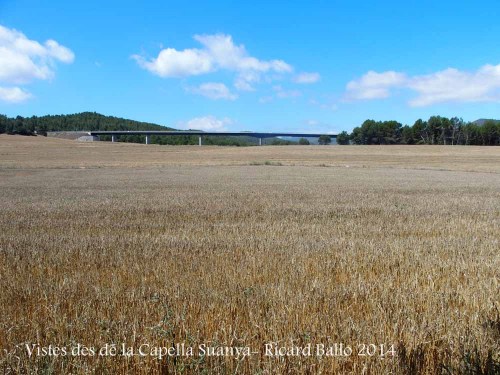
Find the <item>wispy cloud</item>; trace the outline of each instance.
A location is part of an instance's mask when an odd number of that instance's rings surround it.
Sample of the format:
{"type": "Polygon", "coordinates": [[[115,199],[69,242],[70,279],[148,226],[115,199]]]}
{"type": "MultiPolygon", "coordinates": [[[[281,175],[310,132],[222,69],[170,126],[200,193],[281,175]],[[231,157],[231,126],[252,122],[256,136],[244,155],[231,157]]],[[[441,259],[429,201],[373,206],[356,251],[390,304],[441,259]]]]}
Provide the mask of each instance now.
{"type": "Polygon", "coordinates": [[[303,121],[303,124],[306,126],[305,131],[312,132],[321,132],[327,134],[337,134],[338,132],[337,128],[326,122],[321,121],[316,119],[308,119],[303,121]]]}
{"type": "Polygon", "coordinates": [[[323,110],[333,111],[337,111],[338,109],[337,99],[327,98],[320,101],[314,98],[312,98],[308,101],[310,105],[316,106],[323,110]]]}
{"type": "Polygon", "coordinates": [[[217,100],[221,99],[228,100],[233,100],[237,99],[237,95],[232,93],[226,85],[222,83],[208,82],[210,83],[204,83],[196,87],[188,87],[186,90],[189,92],[196,94],[201,95],[213,100],[217,100]]]}
{"type": "Polygon", "coordinates": [[[280,85],[276,85],[272,87],[273,93],[270,95],[264,96],[259,98],[259,103],[264,104],[266,104],[272,102],[276,99],[294,99],[302,96],[302,92],[300,90],[292,89],[285,89],[280,85]]]}
{"type": "Polygon", "coordinates": [[[273,96],[263,96],[265,97],[260,97],[259,99],[259,103],[264,104],[266,104],[271,102],[275,99],[274,98],[273,96]]]}
{"type": "Polygon", "coordinates": [[[294,77],[293,81],[300,84],[310,84],[318,82],[321,78],[319,73],[313,72],[304,72],[299,74],[294,77]]]}
{"type": "Polygon", "coordinates": [[[282,99],[287,98],[294,98],[298,97],[302,95],[301,91],[293,89],[291,90],[285,90],[281,85],[277,85],[272,87],[276,94],[277,97],[282,99]]]}

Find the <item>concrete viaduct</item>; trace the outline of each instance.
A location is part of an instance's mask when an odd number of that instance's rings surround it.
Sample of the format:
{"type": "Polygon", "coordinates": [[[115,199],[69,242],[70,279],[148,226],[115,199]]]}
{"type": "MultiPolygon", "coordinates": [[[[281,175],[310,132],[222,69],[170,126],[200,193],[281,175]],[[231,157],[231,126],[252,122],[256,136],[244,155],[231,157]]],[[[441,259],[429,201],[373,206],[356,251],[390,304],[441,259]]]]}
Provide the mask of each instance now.
{"type": "Polygon", "coordinates": [[[318,138],[324,134],[336,139],[337,135],[331,134],[307,133],[274,132],[216,132],[194,131],[188,130],[190,131],[90,131],[88,134],[92,136],[107,135],[111,135],[112,139],[112,142],[116,142],[119,135],[145,135],[146,139],[145,144],[150,144],[150,135],[161,135],[174,136],[179,135],[198,136],[200,147],[202,144],[202,136],[247,136],[254,137],[259,139],[259,145],[262,145],[262,139],[266,138],[283,137],[312,138],[318,138]]]}

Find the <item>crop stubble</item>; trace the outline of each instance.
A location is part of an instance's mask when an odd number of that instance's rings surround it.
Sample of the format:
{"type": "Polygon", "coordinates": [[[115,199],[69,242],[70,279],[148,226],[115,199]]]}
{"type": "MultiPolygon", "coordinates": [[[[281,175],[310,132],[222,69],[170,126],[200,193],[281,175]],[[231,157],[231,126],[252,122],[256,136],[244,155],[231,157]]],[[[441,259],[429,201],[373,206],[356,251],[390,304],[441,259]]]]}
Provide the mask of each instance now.
{"type": "Polygon", "coordinates": [[[484,371],[498,367],[500,344],[500,256],[499,251],[500,195],[499,148],[435,147],[397,147],[378,148],[368,152],[380,157],[363,157],[363,148],[341,147],[333,150],[323,147],[204,148],[101,144],[77,148],[69,141],[15,138],[13,143],[6,136],[0,137],[0,291],[0,369],[19,372],[159,372],[264,373],[317,372],[420,373],[461,372],[474,367],[484,371]],[[121,342],[133,347],[145,343],[168,346],[175,342],[249,347],[262,353],[242,360],[229,357],[157,359],[146,357],[28,357],[24,343],[66,346],[78,343],[96,347],[121,342]],[[350,356],[346,358],[290,357],[280,359],[263,356],[263,345],[267,342],[303,346],[309,343],[343,343],[355,347],[358,343],[395,344],[396,358],[350,356]],[[117,150],[125,156],[110,163],[110,155],[117,150]]]}

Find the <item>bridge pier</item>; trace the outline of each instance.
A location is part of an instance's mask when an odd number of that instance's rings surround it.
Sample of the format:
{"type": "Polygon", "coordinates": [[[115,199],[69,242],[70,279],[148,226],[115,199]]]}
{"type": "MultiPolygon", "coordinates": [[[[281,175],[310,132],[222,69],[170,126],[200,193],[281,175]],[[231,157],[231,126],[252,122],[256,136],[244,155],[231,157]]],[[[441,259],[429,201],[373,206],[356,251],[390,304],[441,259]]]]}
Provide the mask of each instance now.
{"type": "MultiPolygon", "coordinates": [[[[154,135],[179,136],[190,136],[194,137],[198,136],[198,145],[202,147],[203,137],[206,136],[240,136],[251,137],[256,140],[258,139],[258,145],[260,146],[265,145],[265,138],[280,137],[307,138],[318,138],[324,134],[312,133],[269,132],[232,132],[228,131],[220,132],[212,132],[208,131],[204,132],[200,131],[193,131],[189,130],[185,131],[158,131],[154,130],[130,131],[111,130],[113,131],[89,131],[90,136],[111,136],[111,142],[118,142],[118,137],[121,135],[136,135],[145,136],[145,144],[151,144],[152,136],[154,135]]],[[[329,134],[330,138],[336,138],[337,136],[333,134],[329,134]]]]}

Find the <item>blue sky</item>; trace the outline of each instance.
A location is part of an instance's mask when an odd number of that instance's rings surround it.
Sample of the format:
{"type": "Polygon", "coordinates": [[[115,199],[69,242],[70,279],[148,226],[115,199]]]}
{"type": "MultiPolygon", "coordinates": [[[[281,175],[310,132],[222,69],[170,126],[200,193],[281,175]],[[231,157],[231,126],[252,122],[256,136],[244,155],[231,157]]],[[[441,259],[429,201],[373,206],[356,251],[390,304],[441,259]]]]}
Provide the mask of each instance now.
{"type": "Polygon", "coordinates": [[[263,1],[241,2],[215,0],[208,2],[168,1],[157,2],[119,1],[56,1],[0,0],[0,112],[9,116],[23,116],[72,113],[90,111],[181,128],[201,128],[213,130],[270,130],[338,132],[351,129],[369,118],[378,120],[393,119],[409,124],[432,115],[458,116],[470,121],[480,118],[500,118],[500,51],[498,47],[500,3],[496,1],[385,1],[263,1]]]}

